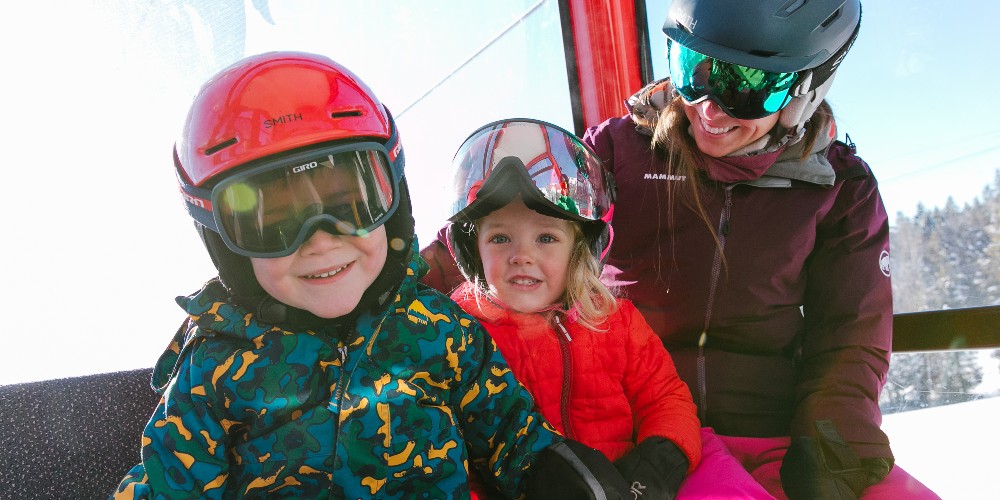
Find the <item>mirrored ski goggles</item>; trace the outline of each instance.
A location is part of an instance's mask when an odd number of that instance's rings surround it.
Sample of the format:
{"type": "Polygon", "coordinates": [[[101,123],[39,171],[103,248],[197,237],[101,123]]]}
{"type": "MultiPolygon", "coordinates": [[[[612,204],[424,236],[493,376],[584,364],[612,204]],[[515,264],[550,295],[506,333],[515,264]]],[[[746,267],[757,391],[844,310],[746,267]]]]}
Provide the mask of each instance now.
{"type": "Polygon", "coordinates": [[[473,221],[506,204],[520,193],[526,205],[544,214],[582,222],[602,220],[608,222],[613,203],[614,187],[611,177],[595,154],[573,134],[553,124],[531,119],[508,119],[485,125],[469,136],[456,153],[453,162],[455,201],[451,221],[473,221]]]}
{"type": "Polygon", "coordinates": [[[731,116],[738,119],[755,119],[764,117],[779,111],[790,102],[792,89],[797,80],[797,73],[780,73],[761,70],[727,62],[696,52],[678,43],[670,41],[667,48],[670,80],[678,92],[687,102],[696,103],[708,98],[721,107],[731,116]]]}
{"type": "Polygon", "coordinates": [[[388,150],[379,143],[365,142],[311,150],[270,161],[239,172],[221,181],[208,193],[204,189],[185,187],[185,195],[191,212],[199,221],[218,232],[228,247],[236,253],[247,257],[270,258],[291,255],[319,227],[331,233],[352,236],[365,236],[385,222],[395,210],[397,202],[397,184],[393,174],[393,160],[388,150]],[[192,203],[205,209],[200,218],[193,208],[192,203]]]}

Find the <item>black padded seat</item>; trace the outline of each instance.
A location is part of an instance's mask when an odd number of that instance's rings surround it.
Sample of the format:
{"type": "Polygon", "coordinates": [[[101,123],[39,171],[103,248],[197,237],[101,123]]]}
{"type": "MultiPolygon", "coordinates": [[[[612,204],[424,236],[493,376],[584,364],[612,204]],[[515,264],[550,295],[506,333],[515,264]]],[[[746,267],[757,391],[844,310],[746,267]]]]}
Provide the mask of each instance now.
{"type": "Polygon", "coordinates": [[[0,386],[0,498],[21,499],[103,499],[108,497],[130,468],[140,461],[141,434],[160,397],[150,388],[152,368],[135,370],[0,386]]]}

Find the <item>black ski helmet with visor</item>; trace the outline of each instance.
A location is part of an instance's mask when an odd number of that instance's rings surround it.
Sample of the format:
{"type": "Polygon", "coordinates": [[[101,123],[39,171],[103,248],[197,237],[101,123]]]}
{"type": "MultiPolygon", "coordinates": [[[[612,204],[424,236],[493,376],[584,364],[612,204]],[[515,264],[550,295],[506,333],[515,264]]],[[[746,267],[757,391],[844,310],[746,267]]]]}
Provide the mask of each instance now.
{"type": "Polygon", "coordinates": [[[576,222],[581,225],[590,251],[602,264],[612,241],[611,219],[613,214],[615,190],[613,179],[594,152],[574,135],[562,128],[544,121],[522,118],[514,118],[492,122],[474,131],[457,150],[452,163],[453,181],[453,200],[447,235],[449,248],[464,278],[485,287],[485,278],[477,247],[475,223],[484,216],[506,205],[519,196],[527,207],[543,215],[576,222]]]}

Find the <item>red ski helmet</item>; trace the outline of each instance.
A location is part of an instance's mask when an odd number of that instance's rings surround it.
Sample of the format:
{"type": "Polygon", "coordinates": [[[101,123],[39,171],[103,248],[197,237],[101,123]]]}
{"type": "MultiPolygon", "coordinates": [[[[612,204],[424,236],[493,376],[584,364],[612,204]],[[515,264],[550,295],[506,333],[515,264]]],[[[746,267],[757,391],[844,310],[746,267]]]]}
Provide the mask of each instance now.
{"type": "Polygon", "coordinates": [[[324,142],[365,137],[388,140],[395,130],[392,120],[372,91],[353,72],[325,57],[307,53],[271,52],[246,58],[223,70],[204,84],[192,103],[181,137],[176,144],[177,167],[184,183],[200,187],[219,175],[257,159],[324,142]]]}
{"type": "Polygon", "coordinates": [[[193,217],[225,285],[237,295],[262,295],[247,257],[278,257],[290,254],[316,230],[323,229],[335,234],[359,235],[385,224],[390,247],[385,269],[401,267],[405,271],[414,236],[412,215],[403,171],[404,156],[393,119],[368,86],[348,69],[324,56],[298,52],[271,52],[248,57],[217,73],[203,85],[195,97],[174,150],[176,172],[189,214],[193,217]],[[377,200],[360,207],[370,212],[353,225],[344,223],[322,193],[308,211],[289,212],[285,226],[276,228],[260,222],[258,247],[245,242],[224,206],[233,193],[234,178],[252,186],[288,174],[313,175],[301,166],[325,158],[335,159],[336,154],[360,159],[355,166],[365,167],[350,175],[350,182],[364,181],[363,198],[377,200]]]}

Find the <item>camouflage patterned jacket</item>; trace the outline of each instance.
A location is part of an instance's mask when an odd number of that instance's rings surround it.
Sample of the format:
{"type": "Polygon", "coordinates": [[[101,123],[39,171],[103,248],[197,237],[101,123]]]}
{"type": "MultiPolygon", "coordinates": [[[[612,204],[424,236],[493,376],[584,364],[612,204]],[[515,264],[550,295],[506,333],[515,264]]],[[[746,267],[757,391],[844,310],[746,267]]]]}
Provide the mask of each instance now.
{"type": "Polygon", "coordinates": [[[227,302],[221,284],[213,281],[195,295],[177,299],[191,317],[154,370],[154,382],[163,396],[142,438],[142,463],[134,467],[119,486],[114,498],[467,498],[469,464],[507,495],[520,496],[527,471],[542,449],[563,439],[532,408],[533,400],[514,377],[492,341],[477,322],[446,297],[416,282],[427,266],[416,256],[394,302],[382,313],[361,315],[351,333],[340,337],[313,331],[288,331],[277,325],[260,323],[247,311],[227,302]]]}

